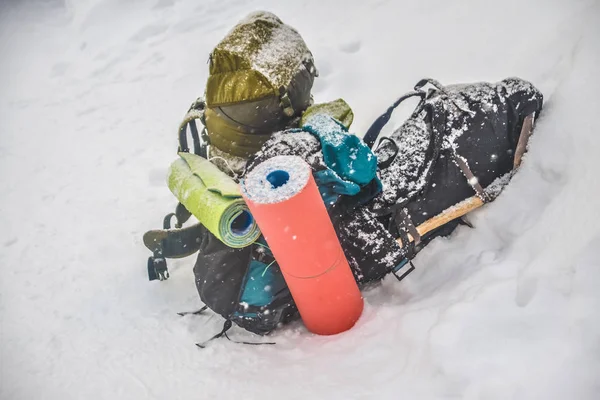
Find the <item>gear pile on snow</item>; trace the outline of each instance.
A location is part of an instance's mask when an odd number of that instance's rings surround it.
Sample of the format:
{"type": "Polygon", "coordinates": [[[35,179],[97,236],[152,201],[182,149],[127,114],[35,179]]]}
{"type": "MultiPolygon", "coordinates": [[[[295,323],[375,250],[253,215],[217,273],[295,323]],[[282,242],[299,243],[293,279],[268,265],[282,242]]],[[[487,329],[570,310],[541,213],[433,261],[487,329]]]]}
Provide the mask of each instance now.
{"type": "MultiPolygon", "coordinates": [[[[365,204],[356,204],[352,196],[343,195],[328,209],[347,257],[359,283],[363,284],[379,280],[389,273],[401,270],[418,251],[435,237],[451,233],[461,221],[451,208],[475,196],[480,200],[479,205],[494,199],[509,180],[515,168],[515,159],[522,157],[523,146],[519,147],[524,124],[538,116],[543,104],[543,96],[531,83],[515,78],[510,78],[496,84],[484,83],[443,86],[434,80],[423,80],[376,122],[365,137],[365,141],[373,143],[393,110],[403,100],[414,95],[422,99],[409,119],[388,138],[382,138],[374,152],[378,159],[380,177],[383,187],[381,193],[365,204]],[[422,235],[417,228],[422,224],[442,215],[451,215],[449,220],[422,235]]],[[[275,134],[248,164],[249,169],[267,159],[281,154],[302,156],[311,166],[316,174],[325,168],[320,141],[308,134],[292,130],[275,134]]],[[[527,140],[529,132],[522,138],[527,140]]]]}
{"type": "MultiPolygon", "coordinates": [[[[363,285],[381,280],[391,272],[401,279],[414,269],[411,260],[433,238],[453,232],[466,213],[497,197],[520,163],[535,121],[542,109],[543,95],[530,83],[517,78],[509,78],[497,83],[479,83],[444,86],[430,78],[422,80],[375,121],[362,140],[348,131],[354,117],[351,108],[341,99],[327,104],[311,105],[310,89],[317,74],[311,54],[299,34],[271,13],[255,13],[237,25],[211,54],[206,100],[200,99],[193,104],[179,129],[179,151],[190,165],[206,165],[206,160],[193,161],[194,156],[208,159],[231,177],[227,187],[236,184],[261,163],[275,156],[288,155],[299,156],[309,164],[328,212],[357,283],[363,285]],[[403,100],[417,96],[420,101],[411,116],[388,137],[379,138],[379,133],[403,100]],[[186,135],[189,127],[194,141],[194,154],[189,154],[186,135]],[[198,118],[206,128],[199,132],[195,123],[198,118]]],[[[243,235],[253,223],[247,209],[220,219],[211,230],[201,224],[181,228],[193,212],[199,220],[212,221],[217,213],[210,208],[217,198],[223,205],[233,202],[221,184],[206,181],[217,175],[190,170],[193,175],[182,199],[211,199],[188,210],[181,204],[165,218],[163,229],[147,232],[143,241],[154,253],[147,264],[150,280],[168,278],[166,258],[185,257],[199,250],[194,272],[198,293],[206,306],[226,319],[225,327],[216,337],[227,336],[226,332],[234,323],[254,333],[265,334],[298,316],[293,299],[267,243],[262,236],[248,246],[228,246],[221,236],[213,234],[218,229],[243,235]],[[202,196],[192,196],[195,189],[204,191],[202,196]],[[173,215],[177,220],[174,230],[170,225],[173,215]]]]}

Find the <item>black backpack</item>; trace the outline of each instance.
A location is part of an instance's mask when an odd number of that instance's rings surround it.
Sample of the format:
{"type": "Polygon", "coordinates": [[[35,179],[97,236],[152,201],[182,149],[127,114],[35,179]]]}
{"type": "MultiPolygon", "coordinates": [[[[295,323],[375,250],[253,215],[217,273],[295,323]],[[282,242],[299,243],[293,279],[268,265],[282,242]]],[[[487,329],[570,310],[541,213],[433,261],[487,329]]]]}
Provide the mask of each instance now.
{"type": "Polygon", "coordinates": [[[277,327],[297,317],[297,310],[277,263],[263,237],[250,246],[239,249],[233,249],[224,244],[206,229],[202,229],[199,252],[194,268],[195,282],[201,301],[211,310],[225,318],[224,332],[234,323],[251,332],[261,335],[267,334],[277,327]]]}
{"type": "MultiPolygon", "coordinates": [[[[383,192],[366,205],[351,205],[343,197],[328,211],[357,282],[362,285],[378,281],[393,272],[400,280],[414,269],[410,260],[433,238],[451,233],[459,223],[459,219],[450,220],[419,237],[417,228],[433,217],[441,215],[452,206],[474,196],[480,196],[483,202],[492,201],[508,181],[525,149],[534,118],[538,116],[543,104],[543,95],[528,82],[515,78],[510,78],[496,84],[482,83],[467,85],[443,86],[432,80],[423,80],[416,85],[415,90],[402,97],[375,121],[363,139],[370,146],[374,146],[381,130],[397,106],[407,98],[415,96],[422,99],[409,119],[388,138],[381,138],[375,151],[384,188],[383,192]],[[428,91],[422,89],[427,85],[433,86],[428,91]]],[[[160,249],[198,249],[199,253],[194,269],[196,284],[201,299],[205,305],[201,311],[209,308],[226,319],[223,330],[213,337],[227,336],[227,331],[234,323],[252,333],[265,334],[298,317],[298,313],[280,270],[263,238],[243,249],[232,249],[225,245],[201,225],[190,232],[197,239],[185,246],[176,230],[164,240],[160,249]],[[178,238],[182,242],[171,243],[170,237],[178,238]]],[[[309,135],[300,141],[295,130],[276,133],[248,163],[248,169],[271,157],[284,154],[302,156],[315,169],[320,168],[318,141],[309,135]]]]}
{"type": "Polygon", "coordinates": [[[415,86],[415,90],[400,98],[371,126],[364,138],[369,146],[373,147],[380,131],[400,103],[410,97],[420,97],[420,102],[410,117],[388,137],[381,139],[375,153],[378,157],[384,190],[368,207],[394,236],[400,237],[409,258],[435,237],[451,233],[461,220],[455,219],[421,236],[418,229],[436,218],[441,222],[460,215],[452,209],[468,201],[478,206],[496,199],[516,170],[526,149],[530,133],[543,107],[543,94],[530,83],[518,78],[509,78],[497,83],[476,83],[444,86],[432,79],[423,79],[415,86]],[[445,215],[449,218],[438,218],[445,215]]]}

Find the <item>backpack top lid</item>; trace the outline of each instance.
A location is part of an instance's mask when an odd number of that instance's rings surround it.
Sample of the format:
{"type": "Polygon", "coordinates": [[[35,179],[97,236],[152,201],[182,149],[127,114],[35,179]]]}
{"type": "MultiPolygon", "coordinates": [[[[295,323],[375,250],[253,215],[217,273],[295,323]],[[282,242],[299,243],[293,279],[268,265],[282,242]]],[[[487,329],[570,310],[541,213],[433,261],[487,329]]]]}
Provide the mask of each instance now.
{"type": "Polygon", "coordinates": [[[280,96],[282,88],[286,90],[301,66],[314,63],[312,55],[299,33],[293,28],[285,24],[272,13],[262,11],[251,14],[237,24],[215,48],[210,57],[209,76],[206,89],[206,106],[211,107],[255,100],[270,96],[280,96]]]}
{"type": "Polygon", "coordinates": [[[299,33],[270,12],[257,12],[251,14],[236,25],[214,49],[210,56],[209,75],[205,91],[206,107],[204,121],[210,145],[231,156],[245,158],[259,150],[262,145],[273,133],[287,128],[297,123],[297,119],[312,102],[310,91],[317,73],[312,55],[299,33]]]}

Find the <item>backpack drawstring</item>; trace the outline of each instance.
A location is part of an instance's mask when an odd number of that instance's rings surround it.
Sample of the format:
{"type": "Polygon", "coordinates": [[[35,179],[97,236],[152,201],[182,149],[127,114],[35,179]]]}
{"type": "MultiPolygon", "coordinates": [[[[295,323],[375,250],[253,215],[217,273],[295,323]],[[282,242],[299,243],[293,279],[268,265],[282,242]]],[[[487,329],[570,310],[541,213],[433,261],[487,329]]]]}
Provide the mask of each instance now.
{"type": "Polygon", "coordinates": [[[209,342],[216,339],[223,337],[234,343],[240,344],[253,345],[275,345],[275,342],[253,342],[237,341],[233,340],[227,335],[227,331],[231,329],[233,325],[231,320],[227,319],[225,322],[222,331],[215,335],[209,339],[201,343],[194,344],[199,348],[204,349],[209,342]]]}
{"type": "Polygon", "coordinates": [[[226,320],[223,327],[222,331],[218,333],[209,339],[201,343],[196,343],[196,346],[200,348],[204,349],[208,343],[209,342],[215,339],[217,339],[225,335],[226,337],[226,332],[232,327],[232,323],[231,320],[226,320]]]}
{"type": "Polygon", "coordinates": [[[200,309],[196,311],[186,312],[178,312],[177,314],[182,317],[188,315],[199,315],[203,313],[204,311],[208,309],[208,306],[205,305],[200,309]]]}

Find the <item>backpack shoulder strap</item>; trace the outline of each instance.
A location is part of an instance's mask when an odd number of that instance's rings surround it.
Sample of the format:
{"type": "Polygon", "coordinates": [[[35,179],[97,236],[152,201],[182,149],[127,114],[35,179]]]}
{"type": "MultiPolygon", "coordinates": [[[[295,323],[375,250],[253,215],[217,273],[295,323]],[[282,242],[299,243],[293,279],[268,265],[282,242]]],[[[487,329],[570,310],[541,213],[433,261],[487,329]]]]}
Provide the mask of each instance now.
{"type": "Polygon", "coordinates": [[[178,131],[179,141],[179,145],[178,152],[189,152],[189,149],[187,139],[187,131],[188,125],[191,132],[194,146],[194,153],[207,159],[207,149],[209,142],[205,121],[205,112],[206,104],[203,98],[198,98],[190,107],[179,127],[178,131]],[[200,133],[195,120],[200,120],[203,126],[202,130],[200,133]]]}

